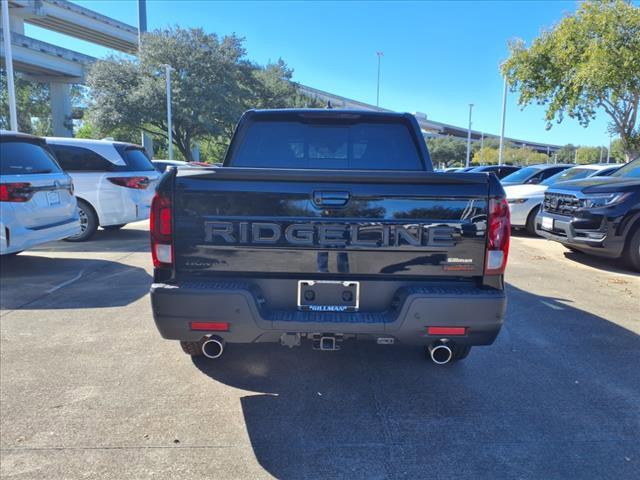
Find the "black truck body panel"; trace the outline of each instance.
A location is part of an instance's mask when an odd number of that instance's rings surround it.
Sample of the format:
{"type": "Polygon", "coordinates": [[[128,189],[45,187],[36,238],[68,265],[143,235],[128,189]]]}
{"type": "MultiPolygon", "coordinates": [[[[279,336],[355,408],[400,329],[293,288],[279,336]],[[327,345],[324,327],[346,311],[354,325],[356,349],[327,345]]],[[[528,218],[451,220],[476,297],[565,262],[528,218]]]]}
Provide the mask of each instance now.
{"type": "Polygon", "coordinates": [[[461,345],[489,345],[499,332],[506,304],[502,275],[485,275],[489,202],[505,194],[494,175],[434,173],[416,120],[410,115],[321,111],[253,112],[241,120],[223,167],[206,169],[175,169],[164,175],[157,192],[172,204],[172,242],[173,262],[170,268],[156,268],[151,293],[154,318],[163,338],[198,342],[207,332],[191,330],[190,322],[230,322],[230,331],[215,333],[230,343],[278,341],[283,334],[325,334],[388,339],[403,343],[428,345],[435,340],[426,330],[429,325],[466,327],[466,334],[455,340],[461,345]],[[233,167],[233,156],[248,124],[258,117],[262,121],[277,117],[287,118],[304,114],[305,121],[346,123],[364,121],[403,122],[410,127],[422,165],[422,171],[326,169],[312,167],[300,169],[233,167]],[[356,310],[303,311],[300,301],[300,286],[302,282],[357,282],[359,291],[356,310]]]}

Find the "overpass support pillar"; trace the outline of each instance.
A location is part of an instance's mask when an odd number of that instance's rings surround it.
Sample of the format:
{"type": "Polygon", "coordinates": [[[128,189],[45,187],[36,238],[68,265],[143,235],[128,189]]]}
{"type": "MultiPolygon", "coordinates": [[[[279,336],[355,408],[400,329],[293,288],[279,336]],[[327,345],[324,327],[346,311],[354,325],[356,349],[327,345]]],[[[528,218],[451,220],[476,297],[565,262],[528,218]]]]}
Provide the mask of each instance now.
{"type": "Polygon", "coordinates": [[[52,119],[53,135],[60,137],[73,137],[73,132],[72,115],[70,93],[70,89],[71,85],[67,83],[57,82],[50,82],[51,107],[52,119]]]}

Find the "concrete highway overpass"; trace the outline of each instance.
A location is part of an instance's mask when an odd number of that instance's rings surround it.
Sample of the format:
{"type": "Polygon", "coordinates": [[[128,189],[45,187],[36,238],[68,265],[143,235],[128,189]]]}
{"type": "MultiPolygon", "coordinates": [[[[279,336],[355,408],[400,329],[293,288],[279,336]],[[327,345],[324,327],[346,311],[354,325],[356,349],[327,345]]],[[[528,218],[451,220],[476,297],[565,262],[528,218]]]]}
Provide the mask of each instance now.
{"type": "MultiPolygon", "coordinates": [[[[299,89],[303,95],[320,100],[325,103],[330,102],[334,108],[346,108],[361,109],[375,111],[391,111],[373,105],[344,97],[328,92],[304,85],[298,84],[299,89]]],[[[417,120],[426,136],[451,136],[466,139],[468,132],[467,128],[460,127],[431,120],[430,121],[424,113],[416,112],[415,115],[417,120]]],[[[540,153],[551,154],[559,150],[561,146],[505,137],[505,141],[509,142],[519,147],[522,146],[530,148],[540,153]]],[[[485,139],[493,138],[498,140],[500,136],[477,131],[472,129],[471,134],[472,141],[480,141],[483,135],[485,139]]]]}
{"type": "MultiPolygon", "coordinates": [[[[29,80],[50,84],[53,132],[55,136],[72,136],[72,112],[70,98],[70,85],[76,83],[84,83],[87,69],[96,59],[90,56],[25,36],[25,23],[34,25],[106,47],[128,53],[135,53],[138,46],[138,29],[65,0],[9,0],[9,18],[14,69],[29,80]]],[[[0,50],[4,62],[4,43],[0,50]]]]}

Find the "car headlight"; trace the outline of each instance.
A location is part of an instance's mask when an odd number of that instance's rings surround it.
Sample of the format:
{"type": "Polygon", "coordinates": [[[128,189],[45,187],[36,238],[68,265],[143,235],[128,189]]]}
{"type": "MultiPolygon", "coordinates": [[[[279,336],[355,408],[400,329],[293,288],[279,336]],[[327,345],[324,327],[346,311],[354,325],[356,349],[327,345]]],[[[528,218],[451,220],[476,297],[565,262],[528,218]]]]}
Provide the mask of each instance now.
{"type": "Polygon", "coordinates": [[[524,203],[529,199],[525,198],[508,198],[507,201],[510,204],[520,204],[524,203]]]}
{"type": "Polygon", "coordinates": [[[580,199],[580,207],[583,208],[589,209],[602,207],[615,205],[624,201],[632,192],[617,192],[615,193],[594,194],[584,198],[580,199]]]}

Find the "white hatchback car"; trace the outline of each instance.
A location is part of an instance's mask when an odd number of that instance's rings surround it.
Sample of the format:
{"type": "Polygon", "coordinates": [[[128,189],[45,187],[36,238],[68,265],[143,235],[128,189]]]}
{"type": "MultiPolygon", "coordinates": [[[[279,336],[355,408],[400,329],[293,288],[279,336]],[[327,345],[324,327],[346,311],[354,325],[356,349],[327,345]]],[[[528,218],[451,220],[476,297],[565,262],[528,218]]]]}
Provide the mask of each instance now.
{"type": "Polygon", "coordinates": [[[142,147],[127,143],[104,140],[94,140],[50,137],[45,140],[53,151],[61,166],[73,179],[80,217],[82,230],[80,234],[66,239],[70,241],[85,241],[93,235],[99,226],[108,230],[116,230],[131,222],[148,219],[151,202],[160,175],[154,167],[142,147]]]}
{"type": "Polygon", "coordinates": [[[73,191],[72,178],[62,170],[47,147],[43,139],[29,135],[2,131],[0,135],[0,255],[15,254],[37,245],[66,238],[80,233],[80,223],[73,191]]]}

